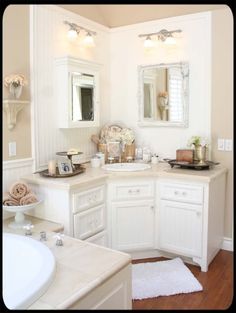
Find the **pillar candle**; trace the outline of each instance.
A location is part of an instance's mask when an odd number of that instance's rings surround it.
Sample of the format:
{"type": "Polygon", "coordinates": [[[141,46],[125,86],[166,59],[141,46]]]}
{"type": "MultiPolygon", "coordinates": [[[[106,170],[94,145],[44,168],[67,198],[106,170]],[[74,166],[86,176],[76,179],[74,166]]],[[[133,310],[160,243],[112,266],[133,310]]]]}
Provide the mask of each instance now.
{"type": "Polygon", "coordinates": [[[56,160],[50,160],[48,163],[48,171],[50,175],[55,175],[56,173],[56,160]]]}

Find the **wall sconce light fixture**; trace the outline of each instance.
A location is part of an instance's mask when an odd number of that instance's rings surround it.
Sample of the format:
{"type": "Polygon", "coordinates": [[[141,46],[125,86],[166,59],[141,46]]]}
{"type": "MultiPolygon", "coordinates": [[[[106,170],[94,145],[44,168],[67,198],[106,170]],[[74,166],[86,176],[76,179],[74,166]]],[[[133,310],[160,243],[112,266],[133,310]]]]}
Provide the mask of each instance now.
{"type": "Polygon", "coordinates": [[[93,36],[97,35],[95,34],[97,33],[88,29],[78,25],[74,23],[71,23],[67,21],[64,21],[64,24],[68,25],[70,27],[68,31],[68,38],[71,39],[76,39],[82,29],[84,31],[87,33],[84,39],[84,42],[86,46],[94,46],[94,40],[93,36]]]}
{"type": "Polygon", "coordinates": [[[158,32],[151,33],[145,34],[140,34],[139,37],[146,37],[145,41],[144,42],[144,46],[145,48],[149,48],[153,47],[154,43],[151,38],[152,36],[156,36],[158,40],[166,43],[167,44],[175,44],[176,42],[176,41],[173,35],[175,33],[179,33],[183,31],[179,29],[171,31],[164,29],[163,29],[158,32]]]}

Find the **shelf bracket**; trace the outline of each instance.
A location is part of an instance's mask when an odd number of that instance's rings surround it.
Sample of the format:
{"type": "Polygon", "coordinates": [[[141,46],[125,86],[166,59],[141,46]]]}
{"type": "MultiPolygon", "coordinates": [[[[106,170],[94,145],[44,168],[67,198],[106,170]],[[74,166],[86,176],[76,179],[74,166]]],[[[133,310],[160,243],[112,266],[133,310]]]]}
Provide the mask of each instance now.
{"type": "Polygon", "coordinates": [[[4,100],[3,103],[3,108],[6,113],[7,117],[7,119],[8,129],[11,130],[15,127],[17,118],[17,114],[23,109],[26,104],[29,104],[29,101],[15,100],[4,100]]]}

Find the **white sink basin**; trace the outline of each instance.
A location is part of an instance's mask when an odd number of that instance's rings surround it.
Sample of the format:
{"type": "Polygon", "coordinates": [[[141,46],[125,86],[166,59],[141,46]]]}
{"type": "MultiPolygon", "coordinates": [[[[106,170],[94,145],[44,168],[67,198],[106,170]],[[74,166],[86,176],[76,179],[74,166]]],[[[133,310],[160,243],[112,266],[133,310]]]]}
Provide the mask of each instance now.
{"type": "Polygon", "coordinates": [[[116,171],[120,172],[125,171],[140,171],[145,170],[150,168],[152,167],[148,164],[142,163],[114,163],[112,164],[106,164],[102,166],[102,169],[104,169],[108,171],[116,171]]]}
{"type": "Polygon", "coordinates": [[[25,309],[40,297],[47,289],[53,280],[56,267],[56,263],[55,258],[49,248],[42,243],[31,238],[14,234],[4,233],[3,236],[3,299],[5,304],[8,309],[25,309]]]}

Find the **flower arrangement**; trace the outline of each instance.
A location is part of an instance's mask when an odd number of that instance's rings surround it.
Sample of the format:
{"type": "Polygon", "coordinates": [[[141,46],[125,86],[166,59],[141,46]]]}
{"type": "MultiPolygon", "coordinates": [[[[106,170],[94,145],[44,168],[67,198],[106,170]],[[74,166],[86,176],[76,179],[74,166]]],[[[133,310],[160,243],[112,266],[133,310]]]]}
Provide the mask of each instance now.
{"type": "Polygon", "coordinates": [[[10,75],[5,77],[4,82],[5,86],[8,87],[11,85],[13,85],[15,87],[21,86],[25,86],[27,83],[27,81],[24,75],[20,74],[12,74],[10,75]]]}
{"type": "Polygon", "coordinates": [[[123,128],[120,133],[120,138],[122,143],[125,144],[129,145],[133,143],[135,139],[135,136],[133,130],[129,128],[123,128]]]}
{"type": "Polygon", "coordinates": [[[19,98],[20,96],[22,91],[22,87],[26,85],[27,83],[27,81],[24,75],[20,74],[12,74],[7,76],[6,76],[4,80],[4,85],[7,87],[9,87],[9,90],[10,94],[14,96],[15,98],[19,98]]]}
{"type": "Polygon", "coordinates": [[[203,146],[207,147],[209,144],[209,143],[207,139],[207,138],[199,136],[193,136],[189,139],[188,144],[188,145],[190,148],[193,144],[196,148],[196,146],[203,146]]]}
{"type": "Polygon", "coordinates": [[[112,130],[108,130],[106,134],[106,142],[115,141],[119,141],[117,142],[121,141],[121,137],[120,133],[121,131],[117,129],[116,131],[112,130]]]}

